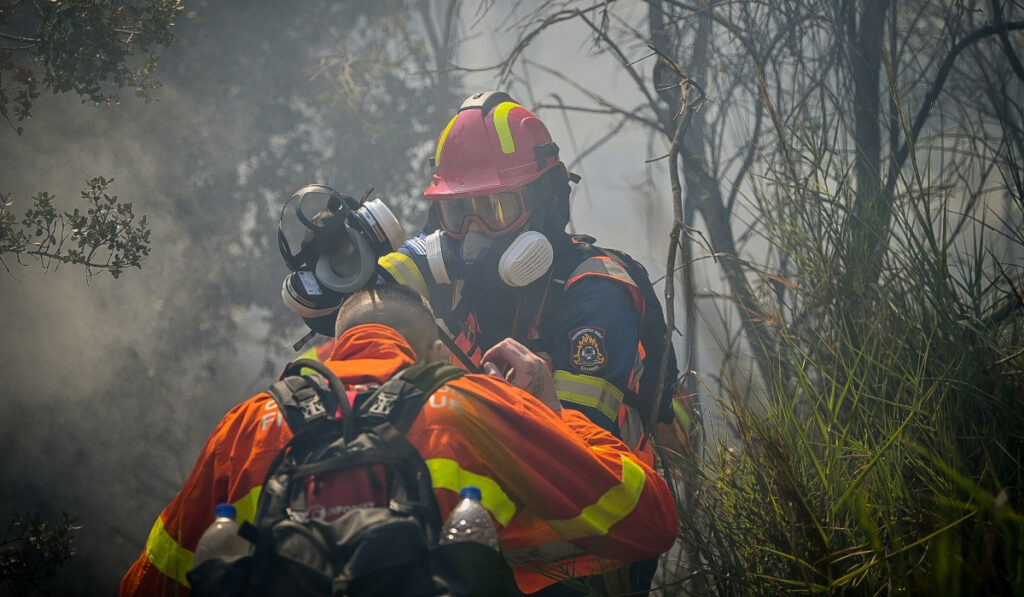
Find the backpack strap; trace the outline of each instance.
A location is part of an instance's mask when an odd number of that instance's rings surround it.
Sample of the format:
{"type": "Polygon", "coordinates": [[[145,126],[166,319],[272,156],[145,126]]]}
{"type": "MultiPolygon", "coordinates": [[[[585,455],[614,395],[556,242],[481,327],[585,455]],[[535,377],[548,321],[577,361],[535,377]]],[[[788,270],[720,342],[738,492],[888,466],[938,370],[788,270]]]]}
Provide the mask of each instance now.
{"type": "Polygon", "coordinates": [[[570,250],[560,253],[556,256],[542,309],[539,327],[539,338],[537,342],[526,342],[527,347],[536,352],[547,352],[547,347],[551,345],[551,336],[555,316],[559,311],[566,285],[572,274],[582,263],[591,257],[601,254],[592,243],[597,239],[588,235],[572,235],[573,242],[570,250]]]}
{"type": "Polygon", "coordinates": [[[422,457],[405,435],[425,403],[434,392],[447,382],[462,376],[466,371],[439,361],[417,363],[403,370],[384,383],[368,398],[356,405],[355,419],[361,427],[371,425],[374,433],[388,448],[387,452],[400,462],[416,463],[408,473],[414,477],[393,490],[391,506],[414,515],[426,524],[429,540],[434,543],[440,535],[441,520],[427,469],[422,457]]]}
{"type": "Polygon", "coordinates": [[[360,425],[375,427],[383,423],[389,423],[403,434],[407,431],[427,400],[436,390],[449,381],[464,375],[466,371],[439,361],[423,361],[415,364],[401,371],[379,387],[374,393],[357,405],[354,417],[360,425]]]}
{"type": "Polygon", "coordinates": [[[342,420],[343,430],[347,431],[346,438],[350,435],[353,422],[350,416],[351,410],[345,386],[327,366],[317,360],[306,358],[301,358],[291,362],[285,367],[277,381],[271,385],[268,391],[277,404],[280,412],[295,437],[299,437],[314,429],[321,429],[325,422],[337,420],[336,413],[340,411],[343,415],[342,420]],[[314,376],[301,372],[306,369],[313,369],[326,383],[314,376]]]}

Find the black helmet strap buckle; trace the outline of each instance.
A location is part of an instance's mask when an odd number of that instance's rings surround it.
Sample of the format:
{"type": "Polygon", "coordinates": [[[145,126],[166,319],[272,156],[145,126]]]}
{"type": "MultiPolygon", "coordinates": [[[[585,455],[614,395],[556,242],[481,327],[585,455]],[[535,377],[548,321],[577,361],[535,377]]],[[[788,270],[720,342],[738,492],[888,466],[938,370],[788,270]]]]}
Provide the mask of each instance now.
{"type": "Polygon", "coordinates": [[[557,157],[559,149],[556,143],[550,141],[535,147],[535,157],[537,164],[537,170],[541,171],[546,167],[548,157],[557,157]]]}
{"type": "Polygon", "coordinates": [[[470,96],[463,102],[459,109],[460,112],[467,109],[481,109],[484,115],[488,114],[496,105],[505,102],[510,102],[517,103],[508,93],[500,91],[487,91],[477,93],[470,96]]]}

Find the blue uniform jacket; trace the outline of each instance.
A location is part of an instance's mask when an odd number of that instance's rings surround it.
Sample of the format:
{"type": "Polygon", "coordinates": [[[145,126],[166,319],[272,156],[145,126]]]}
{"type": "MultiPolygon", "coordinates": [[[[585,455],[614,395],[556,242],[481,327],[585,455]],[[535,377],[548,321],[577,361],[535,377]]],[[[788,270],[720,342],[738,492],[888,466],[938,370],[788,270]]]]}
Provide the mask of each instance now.
{"type": "Polygon", "coordinates": [[[594,422],[635,446],[644,426],[639,416],[622,403],[626,392],[637,392],[644,353],[639,336],[643,299],[634,282],[619,265],[609,258],[600,256],[583,257],[574,244],[556,252],[554,265],[547,274],[525,288],[511,288],[500,281],[495,272],[489,280],[484,275],[443,285],[436,281],[427,262],[424,235],[410,238],[399,250],[380,258],[379,268],[386,277],[415,289],[428,298],[436,314],[448,328],[459,347],[477,364],[486,350],[505,337],[515,338],[549,360],[553,372],[556,390],[564,407],[581,411],[594,422]],[[555,273],[569,270],[563,281],[555,277],[555,273]],[[570,271],[561,260],[569,260],[568,265],[580,262],[570,271]]]}

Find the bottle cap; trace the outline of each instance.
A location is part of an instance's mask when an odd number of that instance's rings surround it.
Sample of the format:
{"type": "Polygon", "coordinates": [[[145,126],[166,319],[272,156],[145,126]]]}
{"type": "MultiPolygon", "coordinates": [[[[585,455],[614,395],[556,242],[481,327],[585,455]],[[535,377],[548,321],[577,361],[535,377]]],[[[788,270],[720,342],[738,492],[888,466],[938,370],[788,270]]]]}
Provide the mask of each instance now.
{"type": "Polygon", "coordinates": [[[237,514],[236,507],[232,504],[223,503],[216,505],[214,513],[216,518],[226,517],[227,518],[236,519],[237,514]]]}
{"type": "Polygon", "coordinates": [[[460,498],[469,498],[475,501],[481,501],[482,497],[481,491],[478,487],[472,486],[464,486],[460,491],[460,498]]]}

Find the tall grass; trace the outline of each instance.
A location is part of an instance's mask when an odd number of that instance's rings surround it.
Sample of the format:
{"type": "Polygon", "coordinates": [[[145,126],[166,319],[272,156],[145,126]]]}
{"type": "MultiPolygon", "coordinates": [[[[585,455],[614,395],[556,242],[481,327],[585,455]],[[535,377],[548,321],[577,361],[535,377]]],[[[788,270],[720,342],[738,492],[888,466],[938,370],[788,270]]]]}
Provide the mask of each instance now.
{"type": "Polygon", "coordinates": [[[701,579],[664,588],[666,593],[752,594],[805,593],[964,595],[1024,593],[1024,316],[1024,264],[1011,258],[1024,252],[1024,199],[1019,192],[1020,165],[1004,163],[1006,200],[998,213],[976,208],[961,226],[964,205],[978,206],[953,185],[933,185],[942,173],[914,176],[894,200],[892,229],[882,271],[876,282],[859,288],[846,282],[840,265],[850,188],[843,173],[815,172],[816,193],[795,193],[779,181],[768,181],[760,191],[760,228],[773,249],[785,253],[786,270],[773,273],[788,289],[775,303],[769,320],[779,340],[778,369],[773,379],[750,384],[745,372],[731,365],[719,374],[714,397],[730,426],[704,453],[670,457],[669,469],[693,489],[681,509],[681,541],[690,555],[683,574],[701,579]]]}

